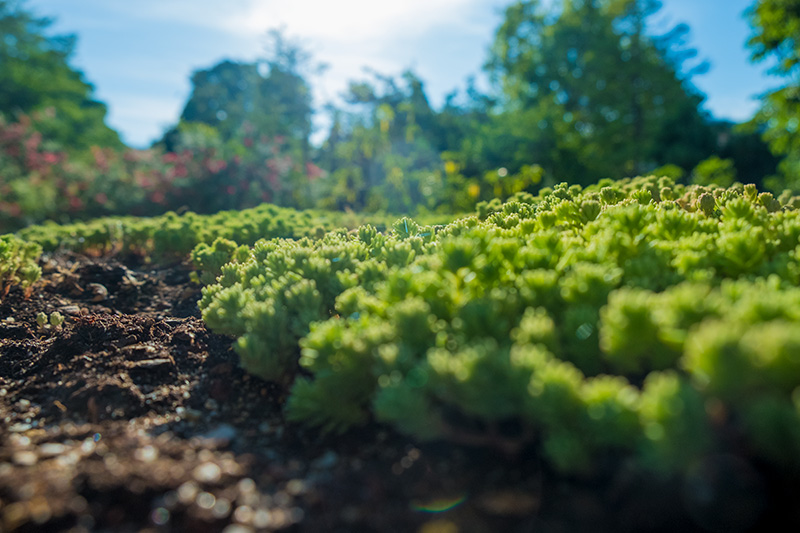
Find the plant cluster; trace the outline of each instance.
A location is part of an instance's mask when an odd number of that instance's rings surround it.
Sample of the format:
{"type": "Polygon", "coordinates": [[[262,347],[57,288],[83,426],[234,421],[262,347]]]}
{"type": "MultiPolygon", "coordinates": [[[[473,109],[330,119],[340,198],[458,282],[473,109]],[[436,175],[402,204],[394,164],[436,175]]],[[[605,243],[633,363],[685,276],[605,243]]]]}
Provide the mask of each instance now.
{"type": "Polygon", "coordinates": [[[32,285],[41,277],[41,270],[38,265],[37,261],[41,252],[41,248],[38,244],[26,242],[12,235],[8,234],[0,236],[0,295],[6,296],[12,285],[19,284],[29,294],[32,285]]]}
{"type": "Polygon", "coordinates": [[[60,313],[56,311],[49,315],[45,312],[41,312],[37,313],[36,318],[36,323],[40,330],[44,330],[50,327],[59,329],[61,327],[65,320],[64,316],[60,313]]]}
{"type": "Polygon", "coordinates": [[[317,240],[262,240],[249,250],[229,250],[233,261],[221,267],[217,282],[204,288],[199,306],[209,328],[237,338],[235,348],[248,372],[292,387],[287,405],[288,418],[338,433],[375,419],[419,439],[442,439],[501,447],[508,452],[535,445],[553,468],[571,473],[588,472],[618,457],[633,457],[647,469],[677,472],[703,454],[742,445],[749,456],[794,468],[800,467],[800,366],[797,360],[800,340],[800,221],[797,198],[775,197],[739,183],[729,188],[676,185],[671,179],[653,177],[602,183],[586,188],[563,184],[534,196],[522,192],[509,202],[480,204],[478,213],[444,226],[422,226],[403,218],[384,234],[367,225],[354,232],[332,232],[317,240]]]}
{"type": "MultiPolygon", "coordinates": [[[[17,233],[22,239],[39,244],[46,251],[65,249],[79,252],[102,253],[135,252],[157,260],[166,259],[186,259],[199,244],[210,245],[218,238],[252,246],[258,239],[280,237],[294,239],[306,236],[321,235],[334,228],[352,228],[368,221],[384,229],[386,217],[382,215],[358,215],[350,213],[309,210],[300,211],[268,204],[263,204],[254,208],[238,211],[223,211],[208,216],[189,212],[179,213],[171,212],[155,217],[108,217],[62,225],[51,223],[27,227],[17,233]]],[[[196,266],[202,270],[210,270],[215,276],[220,268],[207,266],[202,259],[203,252],[201,247],[194,255],[196,266]]]]}

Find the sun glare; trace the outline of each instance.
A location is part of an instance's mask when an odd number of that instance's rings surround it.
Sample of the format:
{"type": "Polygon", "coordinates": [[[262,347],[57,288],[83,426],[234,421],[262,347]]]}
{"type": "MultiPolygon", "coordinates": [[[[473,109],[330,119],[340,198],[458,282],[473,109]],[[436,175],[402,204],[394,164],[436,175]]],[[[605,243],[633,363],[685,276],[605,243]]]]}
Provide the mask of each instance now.
{"type": "Polygon", "coordinates": [[[438,24],[450,24],[459,21],[458,13],[468,7],[475,0],[410,0],[403,2],[376,2],[372,0],[344,0],[337,2],[314,0],[301,0],[292,2],[250,2],[247,9],[230,17],[224,22],[228,27],[260,34],[267,28],[281,26],[291,28],[292,33],[339,42],[360,42],[401,32],[422,32],[438,24]]]}

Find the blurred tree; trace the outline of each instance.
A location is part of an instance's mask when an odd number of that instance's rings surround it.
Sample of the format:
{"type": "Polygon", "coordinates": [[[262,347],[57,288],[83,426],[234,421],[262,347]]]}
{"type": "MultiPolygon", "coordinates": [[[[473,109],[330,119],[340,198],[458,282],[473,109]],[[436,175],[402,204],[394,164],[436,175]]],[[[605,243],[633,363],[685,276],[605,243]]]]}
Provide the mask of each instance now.
{"type": "Polygon", "coordinates": [[[771,73],[786,78],[785,86],[763,95],[761,107],[753,122],[760,126],[765,140],[774,154],[783,158],[779,165],[781,177],[770,181],[773,188],[790,187],[800,192],[800,0],[757,0],[747,12],[753,32],[748,42],[751,52],[751,58],[755,61],[772,60],[771,73]]]}
{"type": "Polygon", "coordinates": [[[320,164],[330,171],[329,190],[325,196],[326,207],[379,210],[408,211],[420,206],[432,208],[442,201],[443,180],[441,151],[446,148],[446,142],[439,116],[430,106],[422,81],[412,72],[406,71],[399,79],[372,72],[373,80],[352,82],[344,96],[348,109],[329,108],[332,118],[331,130],[319,153],[320,164]]]}
{"type": "MultiPolygon", "coordinates": [[[[217,129],[223,143],[251,135],[281,138],[296,150],[304,162],[309,160],[309,140],[311,132],[312,100],[310,87],[306,79],[309,57],[297,44],[287,41],[280,31],[271,31],[266,58],[253,62],[237,62],[225,60],[209,69],[195,71],[192,76],[192,91],[180,117],[180,123],[202,123],[217,129]]],[[[181,128],[176,126],[168,131],[162,140],[168,151],[173,151],[179,143],[181,128]]]]}
{"type": "Polygon", "coordinates": [[[691,176],[691,182],[698,185],[708,185],[715,184],[724,187],[730,187],[737,178],[736,169],[734,165],[734,161],[729,159],[722,159],[717,156],[712,156],[702,161],[693,169],[691,176]]]}
{"type": "Polygon", "coordinates": [[[45,139],[55,142],[68,149],[85,150],[94,145],[109,147],[122,147],[121,142],[117,133],[105,124],[106,106],[92,97],[93,86],[85,81],[83,74],[68,64],[75,48],[76,36],[48,36],[45,31],[53,24],[51,19],[37,17],[23,8],[23,2],[14,0],[0,0],[0,83],[0,113],[12,117],[51,109],[56,114],[52,119],[38,123],[37,127],[45,139]]]}
{"type": "Polygon", "coordinates": [[[764,179],[775,175],[780,160],[772,153],[760,134],[749,124],[738,124],[723,120],[713,122],[711,125],[717,138],[717,148],[716,153],[720,158],[732,160],[736,169],[737,179],[744,183],[755,183],[761,190],[765,185],[764,179]]]}
{"type": "MultiPolygon", "coordinates": [[[[261,96],[259,87],[264,80],[260,75],[257,63],[241,63],[225,60],[207,70],[197,70],[192,74],[191,81],[193,89],[191,95],[182,112],[180,121],[191,123],[202,123],[216,129],[221,138],[232,139],[247,120],[254,120],[256,113],[256,105],[261,96]]],[[[273,123],[270,133],[274,134],[277,129],[273,123]]]]}
{"type": "Polygon", "coordinates": [[[474,78],[469,78],[465,92],[454,91],[446,96],[444,105],[438,116],[440,131],[440,147],[444,158],[458,163],[461,172],[473,176],[481,175],[490,170],[508,165],[508,157],[500,151],[492,149],[497,135],[502,135],[502,131],[495,131],[491,111],[496,105],[496,100],[490,96],[479,91],[475,84],[474,78]]]}
{"type": "Polygon", "coordinates": [[[508,145],[496,147],[514,158],[508,164],[517,167],[527,162],[537,162],[558,179],[587,184],[600,178],[644,173],[662,164],[673,163],[689,170],[715,148],[714,137],[700,106],[704,98],[690,83],[691,77],[706,68],[702,62],[691,67],[687,61],[697,54],[686,46],[687,26],[679,25],[660,35],[653,34],[647,20],[660,9],[660,2],[653,0],[562,0],[546,11],[538,0],[521,0],[508,7],[503,22],[497,32],[486,67],[502,94],[496,129],[505,131],[508,145]]]}

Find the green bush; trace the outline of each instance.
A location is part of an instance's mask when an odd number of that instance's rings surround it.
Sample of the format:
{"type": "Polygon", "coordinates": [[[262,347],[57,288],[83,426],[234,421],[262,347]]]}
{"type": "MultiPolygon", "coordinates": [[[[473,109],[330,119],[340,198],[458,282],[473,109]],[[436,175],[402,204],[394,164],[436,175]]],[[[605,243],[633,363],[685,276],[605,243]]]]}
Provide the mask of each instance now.
{"type": "Polygon", "coordinates": [[[19,284],[29,295],[32,285],[41,277],[41,270],[37,263],[39,257],[42,251],[40,246],[34,243],[28,243],[10,234],[0,236],[0,295],[5,296],[12,285],[19,284]]]}
{"type": "Polygon", "coordinates": [[[513,448],[534,444],[554,468],[570,472],[590,472],[606,457],[633,456],[645,468],[667,472],[681,471],[700,455],[726,446],[705,406],[721,401],[731,419],[740,417],[754,456],[800,468],[793,425],[799,416],[800,370],[797,361],[800,325],[800,215],[788,206],[777,206],[750,187],[712,188],[679,186],[667,178],[640,178],[582,188],[560,185],[535,197],[523,193],[504,204],[491,202],[479,207],[479,217],[466,217],[443,227],[422,226],[403,218],[384,235],[367,226],[354,233],[332,232],[319,239],[259,241],[248,255],[224,267],[217,283],[205,288],[200,307],[208,326],[237,338],[236,348],[247,371],[292,387],[287,406],[289,418],[338,433],[374,418],[420,439],[443,439],[513,448]]]}

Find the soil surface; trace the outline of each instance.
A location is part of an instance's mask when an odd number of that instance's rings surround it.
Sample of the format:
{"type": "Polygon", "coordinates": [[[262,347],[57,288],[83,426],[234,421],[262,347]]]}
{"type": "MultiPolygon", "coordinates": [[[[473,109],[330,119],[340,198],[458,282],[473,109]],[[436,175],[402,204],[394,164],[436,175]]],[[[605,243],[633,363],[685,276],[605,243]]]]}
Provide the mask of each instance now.
{"type": "Polygon", "coordinates": [[[16,288],[0,302],[0,532],[56,531],[171,531],[244,533],[252,531],[416,531],[424,533],[488,532],[653,531],[742,531],[776,527],[781,520],[799,524],[797,482],[720,455],[697,467],[707,474],[696,479],[657,480],[620,468],[589,479],[563,479],[541,465],[533,448],[511,457],[492,450],[437,444],[419,444],[375,424],[339,437],[324,437],[304,427],[286,423],[281,412],[286,392],[240,370],[230,339],[207,332],[196,306],[200,293],[184,264],[154,267],[136,259],[98,258],[62,254],[42,259],[44,275],[28,299],[16,288]],[[36,314],[58,312],[67,318],[62,326],[38,326],[36,314]]]}

